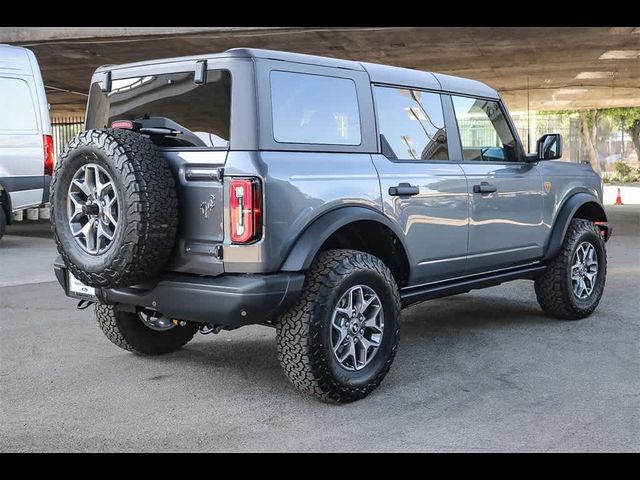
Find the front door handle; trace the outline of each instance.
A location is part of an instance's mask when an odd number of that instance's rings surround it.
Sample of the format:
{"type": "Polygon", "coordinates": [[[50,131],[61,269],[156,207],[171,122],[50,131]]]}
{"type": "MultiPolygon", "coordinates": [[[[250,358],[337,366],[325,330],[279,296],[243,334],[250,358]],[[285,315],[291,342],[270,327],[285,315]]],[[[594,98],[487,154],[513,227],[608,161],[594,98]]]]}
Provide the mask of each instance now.
{"type": "Polygon", "coordinates": [[[419,195],[420,191],[419,187],[411,185],[407,183],[401,183],[400,185],[389,188],[389,196],[398,196],[402,197],[413,196],[419,195]]]}
{"type": "Polygon", "coordinates": [[[479,185],[474,185],[473,190],[474,193],[479,194],[486,194],[493,193],[497,192],[497,187],[486,182],[483,182],[479,185]]]}

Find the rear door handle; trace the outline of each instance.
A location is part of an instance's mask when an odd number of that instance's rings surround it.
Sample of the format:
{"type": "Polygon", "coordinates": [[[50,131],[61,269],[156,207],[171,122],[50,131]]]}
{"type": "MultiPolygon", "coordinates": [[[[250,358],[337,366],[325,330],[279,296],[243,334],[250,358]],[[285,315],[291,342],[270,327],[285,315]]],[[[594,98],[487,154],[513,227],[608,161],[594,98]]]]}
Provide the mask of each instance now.
{"type": "Polygon", "coordinates": [[[399,196],[401,197],[406,196],[414,196],[419,195],[420,191],[419,187],[411,185],[407,183],[401,183],[400,185],[389,188],[389,196],[399,196]]]}
{"type": "Polygon", "coordinates": [[[486,182],[483,182],[479,185],[474,185],[473,190],[474,193],[479,194],[486,194],[493,193],[497,192],[497,187],[486,182]]]}

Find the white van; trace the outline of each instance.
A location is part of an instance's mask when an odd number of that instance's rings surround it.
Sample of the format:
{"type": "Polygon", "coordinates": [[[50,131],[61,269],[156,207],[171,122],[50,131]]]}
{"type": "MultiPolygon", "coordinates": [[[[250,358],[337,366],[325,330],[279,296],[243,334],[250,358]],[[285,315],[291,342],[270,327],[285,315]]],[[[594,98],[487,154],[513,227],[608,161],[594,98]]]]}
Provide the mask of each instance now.
{"type": "Polygon", "coordinates": [[[3,235],[6,225],[12,221],[12,213],[27,208],[36,207],[48,202],[49,186],[54,164],[52,131],[46,94],[39,66],[34,54],[29,49],[0,44],[0,239],[3,235]]]}

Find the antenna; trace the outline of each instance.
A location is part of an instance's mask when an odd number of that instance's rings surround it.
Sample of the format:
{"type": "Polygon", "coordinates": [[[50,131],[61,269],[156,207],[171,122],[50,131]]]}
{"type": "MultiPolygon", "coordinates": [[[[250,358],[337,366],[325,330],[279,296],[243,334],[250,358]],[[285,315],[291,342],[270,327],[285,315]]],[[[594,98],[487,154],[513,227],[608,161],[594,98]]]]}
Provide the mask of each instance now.
{"type": "Polygon", "coordinates": [[[531,121],[530,100],[530,77],[531,76],[527,75],[527,153],[531,153],[531,121]]]}

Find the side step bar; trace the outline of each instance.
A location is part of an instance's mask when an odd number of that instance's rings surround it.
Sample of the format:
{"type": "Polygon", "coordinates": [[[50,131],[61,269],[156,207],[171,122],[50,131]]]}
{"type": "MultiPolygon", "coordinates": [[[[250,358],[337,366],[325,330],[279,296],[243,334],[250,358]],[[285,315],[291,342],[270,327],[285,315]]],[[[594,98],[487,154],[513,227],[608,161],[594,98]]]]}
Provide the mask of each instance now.
{"type": "Polygon", "coordinates": [[[539,264],[488,273],[460,278],[452,280],[424,285],[405,288],[400,291],[403,308],[424,301],[468,292],[475,289],[480,289],[499,285],[502,283],[519,279],[533,279],[546,270],[546,266],[539,264]]]}

